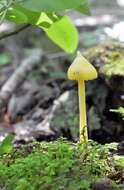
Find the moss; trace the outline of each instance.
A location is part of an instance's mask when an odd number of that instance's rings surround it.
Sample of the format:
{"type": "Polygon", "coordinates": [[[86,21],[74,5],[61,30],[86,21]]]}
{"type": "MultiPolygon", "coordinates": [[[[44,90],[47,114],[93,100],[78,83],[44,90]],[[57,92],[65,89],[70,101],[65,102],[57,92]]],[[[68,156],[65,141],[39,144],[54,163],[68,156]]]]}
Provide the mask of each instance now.
{"type": "MultiPolygon", "coordinates": [[[[92,141],[89,141],[87,146],[77,144],[73,144],[60,139],[59,141],[55,142],[48,143],[44,142],[40,143],[36,143],[29,145],[24,146],[19,149],[15,149],[9,154],[0,157],[0,188],[5,187],[6,190],[27,190],[25,189],[35,190],[90,190],[93,183],[97,180],[102,178],[111,176],[116,175],[117,170],[114,165],[112,161],[112,157],[110,155],[109,149],[116,149],[116,144],[104,145],[100,145],[92,141]]],[[[120,170],[120,164],[119,167],[120,170]]]]}
{"type": "Polygon", "coordinates": [[[105,76],[110,77],[114,75],[119,75],[124,76],[124,45],[120,43],[114,42],[106,42],[108,43],[101,44],[97,46],[90,49],[83,54],[91,61],[91,63],[95,65],[99,72],[101,74],[105,76]]]}
{"type": "Polygon", "coordinates": [[[124,74],[124,57],[120,52],[116,51],[112,52],[111,54],[109,54],[107,62],[101,69],[101,70],[106,76],[110,77],[114,75],[119,75],[123,76],[124,74]]]}

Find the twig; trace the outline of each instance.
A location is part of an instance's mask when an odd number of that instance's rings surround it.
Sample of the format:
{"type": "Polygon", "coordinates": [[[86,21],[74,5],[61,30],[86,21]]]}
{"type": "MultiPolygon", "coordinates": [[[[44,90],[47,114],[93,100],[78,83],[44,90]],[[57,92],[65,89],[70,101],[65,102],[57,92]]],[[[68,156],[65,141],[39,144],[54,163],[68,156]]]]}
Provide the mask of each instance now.
{"type": "Polygon", "coordinates": [[[5,32],[0,35],[0,40],[4,39],[17,34],[24,30],[30,26],[30,24],[25,24],[27,25],[24,25],[18,28],[13,31],[9,32],[5,32]]]}
{"type": "Polygon", "coordinates": [[[7,104],[10,98],[17,88],[24,82],[26,78],[30,73],[36,66],[37,64],[38,66],[39,62],[41,62],[43,58],[43,54],[41,50],[37,49],[34,49],[29,57],[23,60],[22,63],[13,74],[3,86],[1,89],[0,94],[0,109],[4,108],[7,104]]]}

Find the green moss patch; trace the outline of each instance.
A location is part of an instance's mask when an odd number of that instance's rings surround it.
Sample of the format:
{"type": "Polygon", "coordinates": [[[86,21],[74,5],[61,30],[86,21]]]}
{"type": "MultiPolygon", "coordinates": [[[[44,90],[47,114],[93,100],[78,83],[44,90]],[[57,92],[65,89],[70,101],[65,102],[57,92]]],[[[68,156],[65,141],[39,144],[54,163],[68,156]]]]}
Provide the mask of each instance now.
{"type": "MultiPolygon", "coordinates": [[[[7,190],[61,190],[88,190],[92,189],[92,184],[96,181],[101,179],[107,177],[119,182],[117,177],[118,173],[118,168],[114,162],[112,161],[113,159],[112,153],[109,152],[110,148],[114,150],[117,146],[116,144],[104,145],[100,145],[92,141],[89,141],[88,145],[82,145],[70,143],[62,140],[55,142],[45,143],[32,143],[34,144],[24,146],[18,149],[14,149],[10,154],[5,154],[0,157],[0,188],[4,188],[7,190]]],[[[119,165],[119,172],[122,171],[123,173],[123,166],[119,165]]]]}
{"type": "Polygon", "coordinates": [[[106,77],[110,77],[109,78],[114,75],[117,75],[124,76],[124,45],[122,43],[114,42],[110,42],[109,40],[109,42],[102,44],[101,44],[86,51],[84,55],[88,58],[91,63],[95,65],[99,72],[99,74],[101,74],[106,77]]]}
{"type": "Polygon", "coordinates": [[[110,54],[109,54],[107,62],[101,69],[101,71],[105,74],[107,75],[105,76],[111,77],[113,75],[119,75],[124,76],[124,56],[119,52],[115,52],[117,51],[113,52],[110,54]]]}

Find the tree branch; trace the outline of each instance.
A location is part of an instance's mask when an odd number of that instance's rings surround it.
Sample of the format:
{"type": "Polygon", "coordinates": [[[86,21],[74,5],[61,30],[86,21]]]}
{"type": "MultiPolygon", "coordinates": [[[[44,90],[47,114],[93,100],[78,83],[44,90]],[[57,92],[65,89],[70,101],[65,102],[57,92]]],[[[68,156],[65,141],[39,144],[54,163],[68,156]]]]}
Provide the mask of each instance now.
{"type": "Polygon", "coordinates": [[[4,39],[17,34],[29,27],[32,26],[30,24],[26,24],[18,28],[13,31],[7,32],[3,32],[0,36],[0,40],[4,39]]]}

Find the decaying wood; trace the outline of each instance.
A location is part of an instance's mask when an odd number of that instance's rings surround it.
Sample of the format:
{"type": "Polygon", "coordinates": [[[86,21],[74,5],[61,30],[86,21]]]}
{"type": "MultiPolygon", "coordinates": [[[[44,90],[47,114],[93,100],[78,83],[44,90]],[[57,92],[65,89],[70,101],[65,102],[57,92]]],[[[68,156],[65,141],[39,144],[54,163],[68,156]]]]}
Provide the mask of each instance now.
{"type": "Polygon", "coordinates": [[[43,126],[44,129],[44,127],[47,128],[45,127],[50,128],[50,123],[52,119],[57,108],[60,107],[61,104],[66,101],[69,95],[69,91],[64,92],[61,96],[60,94],[60,97],[58,99],[54,100],[53,105],[49,112],[48,114],[47,112],[45,119],[40,123],[39,124],[37,127],[39,127],[43,126]]]}
{"type": "Polygon", "coordinates": [[[7,104],[10,98],[17,88],[24,82],[26,78],[30,73],[36,66],[37,65],[42,61],[43,55],[42,51],[38,49],[34,49],[29,57],[24,59],[21,64],[12,75],[3,86],[1,89],[0,94],[0,109],[4,108],[7,104]]]}

